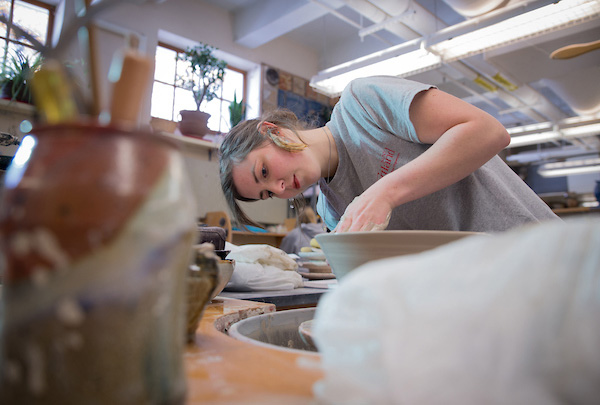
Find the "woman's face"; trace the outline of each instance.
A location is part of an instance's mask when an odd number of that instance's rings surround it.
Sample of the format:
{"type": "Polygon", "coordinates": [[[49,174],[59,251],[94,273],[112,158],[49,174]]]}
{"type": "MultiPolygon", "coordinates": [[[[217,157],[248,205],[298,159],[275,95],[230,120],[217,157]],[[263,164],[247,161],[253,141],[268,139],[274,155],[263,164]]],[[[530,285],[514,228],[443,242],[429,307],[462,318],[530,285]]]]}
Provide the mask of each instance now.
{"type": "Polygon", "coordinates": [[[233,181],[236,189],[241,196],[252,199],[266,199],[272,197],[288,199],[299,194],[318,181],[320,174],[320,169],[317,164],[310,159],[310,155],[307,150],[299,152],[289,152],[269,142],[266,146],[255,149],[239,164],[234,166],[232,171],[233,181]]]}

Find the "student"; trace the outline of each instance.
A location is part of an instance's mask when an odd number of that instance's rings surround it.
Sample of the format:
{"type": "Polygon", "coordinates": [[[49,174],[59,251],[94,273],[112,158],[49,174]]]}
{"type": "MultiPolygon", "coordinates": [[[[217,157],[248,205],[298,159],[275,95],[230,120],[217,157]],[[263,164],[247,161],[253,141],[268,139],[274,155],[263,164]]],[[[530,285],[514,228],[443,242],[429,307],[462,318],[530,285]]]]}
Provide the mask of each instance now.
{"type": "Polygon", "coordinates": [[[247,224],[255,223],[241,210],[237,201],[252,201],[274,197],[290,199],[318,181],[321,190],[316,209],[328,228],[340,232],[390,229],[409,230],[447,230],[499,232],[527,223],[558,218],[551,210],[497,155],[510,142],[510,136],[498,121],[483,111],[432,86],[394,77],[377,76],[354,80],[343,92],[333,111],[330,121],[323,128],[303,129],[294,115],[286,111],[274,111],[261,119],[247,120],[233,128],[220,147],[220,172],[222,187],[233,214],[239,222],[247,224]]]}
{"type": "Polygon", "coordinates": [[[306,206],[298,216],[297,221],[300,224],[288,232],[283,238],[279,248],[287,253],[299,253],[303,247],[310,247],[310,242],[317,234],[324,233],[325,231],[322,224],[317,223],[316,215],[313,209],[306,206]]]}

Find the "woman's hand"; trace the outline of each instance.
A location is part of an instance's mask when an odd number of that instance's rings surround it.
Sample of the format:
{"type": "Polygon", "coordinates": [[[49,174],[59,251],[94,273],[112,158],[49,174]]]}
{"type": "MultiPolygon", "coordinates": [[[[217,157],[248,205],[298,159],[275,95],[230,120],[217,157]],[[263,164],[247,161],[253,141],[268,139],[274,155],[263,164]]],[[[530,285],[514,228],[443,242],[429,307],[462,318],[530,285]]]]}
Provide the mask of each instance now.
{"type": "Polygon", "coordinates": [[[386,229],[389,223],[393,207],[386,197],[386,193],[378,193],[377,187],[371,187],[361,195],[357,197],[349,204],[334,231],[338,233],[344,232],[365,231],[377,231],[386,229]]]}

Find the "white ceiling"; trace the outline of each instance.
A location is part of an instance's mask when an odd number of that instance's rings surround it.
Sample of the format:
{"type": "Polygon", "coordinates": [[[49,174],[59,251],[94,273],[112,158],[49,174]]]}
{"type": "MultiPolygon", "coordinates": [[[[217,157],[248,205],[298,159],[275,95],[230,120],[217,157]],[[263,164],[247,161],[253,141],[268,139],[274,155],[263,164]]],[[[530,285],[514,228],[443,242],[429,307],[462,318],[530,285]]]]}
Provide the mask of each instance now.
{"type": "MultiPolygon", "coordinates": [[[[535,3],[541,1],[501,0],[202,0],[207,3],[226,9],[232,14],[234,36],[236,42],[249,48],[255,48],[280,36],[284,36],[313,50],[318,54],[322,70],[416,38],[423,37],[491,10],[506,7],[517,3],[535,3]],[[358,33],[360,29],[396,16],[404,11],[408,11],[407,16],[377,32],[361,39],[358,33]]],[[[551,52],[566,45],[600,40],[600,16],[596,16],[583,24],[514,44],[442,66],[438,69],[415,75],[411,79],[432,84],[485,110],[501,121],[507,128],[543,122],[557,123],[566,118],[594,114],[600,119],[600,49],[569,60],[553,60],[549,58],[551,52]],[[501,90],[490,92],[473,82],[473,76],[478,75],[489,78],[499,72],[519,87],[516,91],[501,90]]],[[[541,158],[547,159],[551,150],[553,159],[580,154],[599,153],[600,140],[597,136],[511,149],[507,153],[513,156],[513,164],[523,163],[518,154],[527,151],[527,162],[535,161],[530,151],[538,151],[541,158]]]]}

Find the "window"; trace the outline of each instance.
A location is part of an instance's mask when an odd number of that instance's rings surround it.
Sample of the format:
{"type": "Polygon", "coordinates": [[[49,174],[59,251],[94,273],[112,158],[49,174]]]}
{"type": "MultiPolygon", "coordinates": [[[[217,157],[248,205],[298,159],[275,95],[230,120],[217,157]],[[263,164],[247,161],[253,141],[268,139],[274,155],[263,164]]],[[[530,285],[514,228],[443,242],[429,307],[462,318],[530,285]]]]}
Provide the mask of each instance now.
{"type": "MultiPolygon", "coordinates": [[[[154,117],[174,121],[179,121],[179,110],[195,110],[196,106],[191,91],[184,89],[177,85],[176,78],[178,73],[182,74],[184,70],[184,62],[176,60],[178,55],[185,51],[160,43],[156,50],[155,61],[155,72],[151,104],[151,115],[154,117]]],[[[230,130],[229,107],[235,92],[238,103],[244,96],[246,74],[241,70],[228,66],[225,70],[224,79],[219,96],[207,103],[205,99],[201,106],[201,110],[212,115],[208,122],[208,126],[212,131],[226,132],[230,130]]]]}
{"type": "Polygon", "coordinates": [[[17,33],[13,26],[14,23],[29,33],[41,43],[45,45],[49,38],[52,28],[54,17],[54,7],[41,2],[33,0],[0,0],[0,12],[8,20],[8,24],[0,21],[0,37],[2,53],[0,56],[2,63],[13,55],[18,51],[30,59],[38,53],[32,47],[31,43],[17,33]]]}

